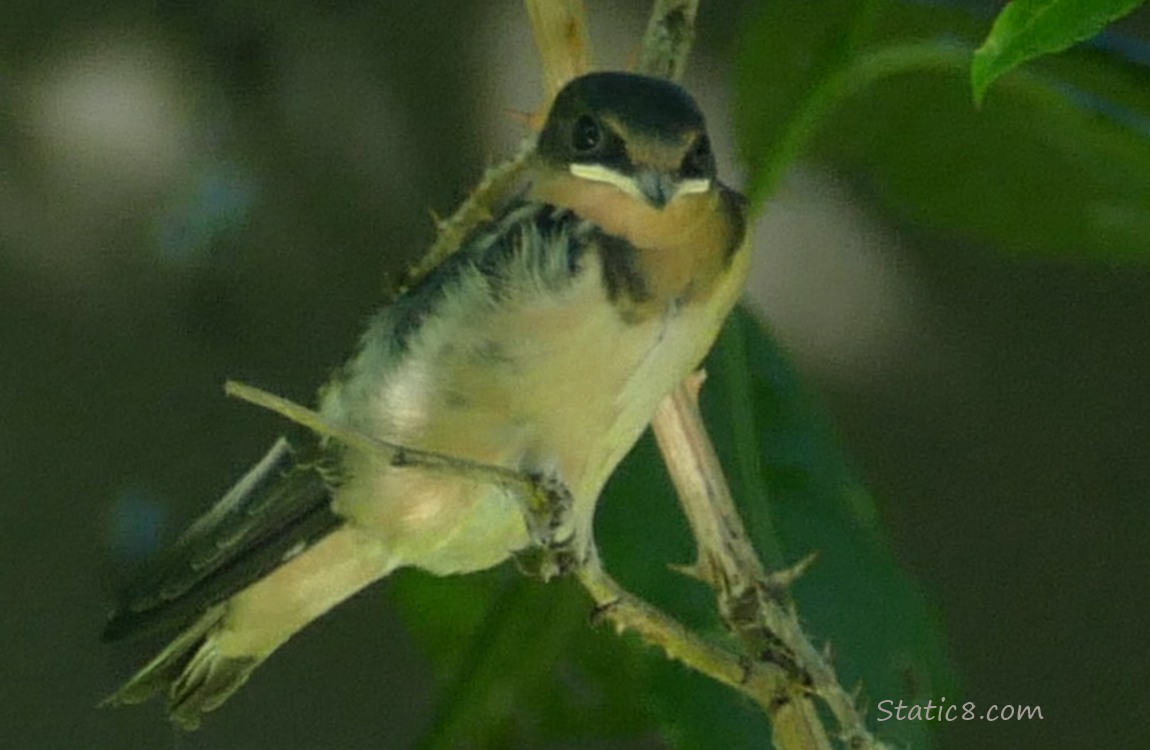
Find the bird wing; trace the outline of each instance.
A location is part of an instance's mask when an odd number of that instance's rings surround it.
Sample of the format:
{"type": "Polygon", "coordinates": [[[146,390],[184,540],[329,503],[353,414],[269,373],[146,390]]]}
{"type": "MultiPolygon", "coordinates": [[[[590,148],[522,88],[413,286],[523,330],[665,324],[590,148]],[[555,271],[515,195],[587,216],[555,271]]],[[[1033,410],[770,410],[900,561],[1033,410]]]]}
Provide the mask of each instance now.
{"type": "MultiPolygon", "coordinates": [[[[319,448],[313,438],[298,451],[282,438],[214,507],[191,526],[186,533],[129,588],[104,630],[103,638],[110,641],[163,628],[188,625],[213,605],[225,601],[339,527],[344,520],[331,509],[333,448],[319,448]]],[[[440,306],[457,303],[461,286],[482,290],[482,308],[502,296],[538,296],[544,289],[567,283],[576,272],[591,227],[572,214],[540,203],[518,203],[470,237],[462,249],[381,313],[385,322],[368,334],[387,339],[388,345],[377,349],[388,361],[401,361],[404,347],[420,335],[426,321],[435,319],[440,306]]]]}
{"type": "Polygon", "coordinates": [[[284,437],[276,442],[262,460],[241,478],[212,509],[195,522],[167,553],[150,565],[126,591],[103,631],[103,640],[110,641],[167,627],[186,626],[213,605],[226,600],[340,526],[344,521],[332,511],[330,502],[333,483],[317,446],[313,460],[303,460],[284,437]]]}

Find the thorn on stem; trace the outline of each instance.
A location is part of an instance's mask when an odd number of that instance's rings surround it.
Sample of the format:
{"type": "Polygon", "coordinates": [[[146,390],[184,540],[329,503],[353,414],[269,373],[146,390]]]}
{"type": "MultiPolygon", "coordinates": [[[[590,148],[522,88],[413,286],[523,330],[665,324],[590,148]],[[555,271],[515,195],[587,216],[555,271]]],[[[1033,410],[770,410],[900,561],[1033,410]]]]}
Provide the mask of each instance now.
{"type": "MultiPolygon", "coordinates": [[[[610,613],[620,605],[620,599],[614,599],[612,601],[596,605],[592,611],[590,617],[590,622],[593,627],[598,627],[610,618],[610,613]]],[[[621,623],[618,627],[620,631],[624,628],[621,623]]]]}
{"type": "Polygon", "coordinates": [[[545,121],[545,113],[535,112],[528,112],[510,109],[505,109],[505,113],[509,115],[514,121],[535,131],[540,131],[545,121]]]}
{"type": "Polygon", "coordinates": [[[790,587],[796,581],[805,573],[818,557],[818,551],[809,554],[794,565],[784,569],[770,573],[764,583],[768,591],[773,595],[785,593],[790,587]]]}
{"type": "Polygon", "coordinates": [[[667,567],[672,571],[701,582],[708,583],[708,577],[702,566],[698,562],[690,564],[678,564],[668,563],[667,567]]]}
{"type": "Polygon", "coordinates": [[[707,378],[707,373],[705,369],[699,369],[690,375],[685,379],[684,384],[693,399],[697,402],[701,389],[707,378]]]}

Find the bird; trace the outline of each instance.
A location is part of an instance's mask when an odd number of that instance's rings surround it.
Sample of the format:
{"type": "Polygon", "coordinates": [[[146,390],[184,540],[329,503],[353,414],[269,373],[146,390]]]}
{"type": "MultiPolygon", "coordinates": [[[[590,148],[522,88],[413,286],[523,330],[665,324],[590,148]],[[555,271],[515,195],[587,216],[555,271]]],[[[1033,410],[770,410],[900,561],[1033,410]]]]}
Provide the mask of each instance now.
{"type": "Polygon", "coordinates": [[[574,566],[592,554],[594,507],[607,480],[648,426],[660,401],[701,364],[742,292],[749,266],[746,200],[719,180],[703,113],[691,95],[674,82],[632,73],[605,71],[574,77],[555,96],[516,187],[461,241],[460,248],[372,316],[352,356],[318,393],[317,414],[335,429],[398,448],[391,454],[310,430],[277,439],[265,456],[128,586],[103,630],[105,641],[170,630],[175,637],[105,702],[116,705],[166,697],[168,717],[180,728],[193,729],[247,681],[257,667],[299,630],[357,592],[403,566],[442,576],[486,570],[542,543],[566,550],[574,566]],[[523,491],[499,476],[526,477],[569,505],[547,539],[524,506],[523,491]],[[420,455],[442,457],[449,468],[415,460],[420,455]]]}

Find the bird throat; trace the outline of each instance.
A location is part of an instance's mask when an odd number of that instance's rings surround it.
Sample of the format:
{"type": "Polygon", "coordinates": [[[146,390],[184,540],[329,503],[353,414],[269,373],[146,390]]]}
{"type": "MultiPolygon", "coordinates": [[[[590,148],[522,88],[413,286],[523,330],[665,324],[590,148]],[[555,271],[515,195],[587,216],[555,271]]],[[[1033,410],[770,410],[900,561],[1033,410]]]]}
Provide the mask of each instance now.
{"type": "Polygon", "coordinates": [[[679,195],[661,210],[625,194],[613,185],[588,181],[571,175],[559,175],[541,180],[531,188],[531,199],[566,208],[601,228],[605,233],[624,240],[635,249],[638,268],[654,298],[651,302],[674,300],[686,302],[709,288],[724,266],[725,247],[715,239],[726,237],[725,227],[715,225],[721,221],[721,213],[715,210],[718,196],[713,192],[679,195]]]}

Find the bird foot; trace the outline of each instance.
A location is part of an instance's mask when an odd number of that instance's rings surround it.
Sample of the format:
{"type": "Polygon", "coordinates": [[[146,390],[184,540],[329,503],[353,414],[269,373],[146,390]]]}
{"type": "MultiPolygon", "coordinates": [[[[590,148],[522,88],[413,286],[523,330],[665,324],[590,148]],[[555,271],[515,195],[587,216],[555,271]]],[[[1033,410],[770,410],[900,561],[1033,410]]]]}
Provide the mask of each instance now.
{"type": "Polygon", "coordinates": [[[524,516],[532,544],[514,555],[517,565],[526,574],[538,577],[545,581],[571,572],[576,569],[582,560],[573,518],[574,501],[570,491],[562,481],[553,475],[531,474],[528,478],[532,487],[524,504],[524,516]]]}

